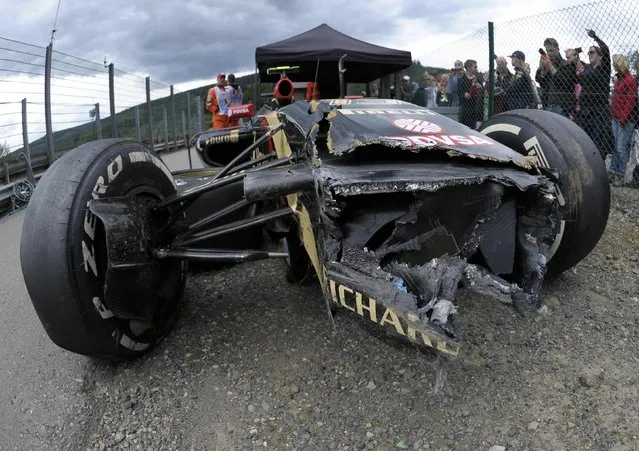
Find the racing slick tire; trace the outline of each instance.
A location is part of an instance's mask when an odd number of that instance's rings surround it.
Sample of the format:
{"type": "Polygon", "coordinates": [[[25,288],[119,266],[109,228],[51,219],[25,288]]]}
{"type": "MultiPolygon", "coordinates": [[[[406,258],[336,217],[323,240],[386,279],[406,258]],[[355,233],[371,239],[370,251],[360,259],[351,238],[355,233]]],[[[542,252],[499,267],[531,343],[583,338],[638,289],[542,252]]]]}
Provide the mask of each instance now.
{"type": "Polygon", "coordinates": [[[550,252],[547,270],[548,277],[553,278],[580,262],[594,249],[602,236],[607,224],[611,202],[610,188],[605,164],[594,142],[578,125],[561,115],[542,110],[525,109],[509,111],[496,115],[485,121],[479,129],[482,133],[524,155],[538,155],[540,165],[558,171],[558,187],[565,203],[560,207],[561,221],[561,230],[550,252]]]}
{"type": "Polygon", "coordinates": [[[48,335],[55,344],[72,352],[110,361],[130,360],[148,351],[164,338],[176,320],[181,303],[185,280],[185,263],[178,260],[168,259],[154,262],[153,275],[153,290],[141,299],[131,298],[124,301],[151,306],[150,320],[118,318],[103,300],[107,255],[104,228],[101,221],[91,213],[87,206],[89,199],[114,196],[134,196],[147,206],[176,193],[176,186],[169,170],[155,153],[140,143],[116,139],[104,139],[81,145],[58,159],[44,174],[36,187],[26,210],[22,232],[20,248],[21,267],[27,290],[33,305],[48,335]]]}

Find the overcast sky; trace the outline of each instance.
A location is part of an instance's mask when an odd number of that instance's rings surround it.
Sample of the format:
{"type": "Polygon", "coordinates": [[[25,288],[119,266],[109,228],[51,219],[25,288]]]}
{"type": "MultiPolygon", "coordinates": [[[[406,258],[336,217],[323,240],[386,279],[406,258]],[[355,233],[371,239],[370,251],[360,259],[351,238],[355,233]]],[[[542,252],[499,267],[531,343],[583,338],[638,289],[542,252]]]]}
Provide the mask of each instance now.
{"type": "MultiPolygon", "coordinates": [[[[355,38],[379,45],[408,51],[425,65],[451,68],[455,59],[478,59],[480,71],[487,70],[488,53],[486,28],[489,20],[495,23],[495,53],[506,56],[515,50],[524,50],[534,72],[539,57],[536,51],[548,36],[558,37],[562,50],[570,46],[586,47],[593,43],[584,30],[592,24],[604,38],[613,32],[612,50],[626,51],[639,43],[639,0],[622,0],[566,10],[572,6],[588,4],[587,0],[327,0],[318,3],[305,0],[239,0],[220,2],[200,0],[109,0],[105,2],[80,0],[60,0],[55,34],[52,94],[54,131],[90,121],[89,110],[94,103],[99,103],[103,119],[109,115],[108,79],[103,60],[136,77],[115,76],[116,112],[145,101],[144,76],[152,79],[152,99],[169,95],[168,84],[174,84],[176,92],[211,84],[217,72],[253,73],[256,47],[291,37],[324,23],[355,38]],[[66,59],[60,52],[86,60],[66,59]]],[[[43,73],[44,47],[49,43],[59,0],[0,0],[0,87],[0,144],[7,143],[15,150],[21,146],[20,100],[25,98],[34,103],[29,105],[29,138],[34,140],[44,133],[43,77],[10,72],[5,69],[43,73]],[[22,41],[40,48],[28,47],[7,40],[22,41]],[[18,59],[22,64],[18,66],[7,59],[18,59]]]]}
{"type": "MultiPolygon", "coordinates": [[[[199,0],[116,0],[90,2],[85,0],[61,0],[53,49],[100,63],[105,59],[124,70],[148,73],[153,78],[170,83],[179,83],[191,80],[209,79],[219,71],[240,72],[253,70],[255,47],[292,36],[323,23],[354,37],[380,45],[412,51],[413,58],[420,58],[430,51],[482,27],[490,20],[500,22],[578,4],[584,4],[585,0],[436,0],[325,0],[321,2],[302,0],[237,0],[218,2],[199,0]]],[[[58,0],[25,0],[11,2],[4,0],[0,20],[0,36],[43,46],[48,45],[56,14],[58,0]]]]}

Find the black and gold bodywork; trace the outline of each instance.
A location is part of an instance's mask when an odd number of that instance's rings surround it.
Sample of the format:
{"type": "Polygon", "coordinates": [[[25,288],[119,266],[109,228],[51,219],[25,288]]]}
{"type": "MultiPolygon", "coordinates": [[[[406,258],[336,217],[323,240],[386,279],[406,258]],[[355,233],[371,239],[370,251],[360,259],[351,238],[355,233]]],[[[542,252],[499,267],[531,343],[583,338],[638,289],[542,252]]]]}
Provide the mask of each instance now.
{"type": "Polygon", "coordinates": [[[289,254],[272,250],[272,242],[296,234],[312,266],[327,302],[406,339],[449,356],[457,356],[464,329],[455,323],[456,292],[461,287],[491,296],[523,313],[536,313],[542,306],[540,291],[548,265],[561,240],[562,222],[559,212],[563,198],[552,172],[544,170],[536,154],[524,155],[439,113],[394,99],[338,99],[307,102],[300,100],[278,109],[265,108],[242,129],[208,131],[199,136],[196,149],[205,164],[227,163],[222,168],[203,172],[195,185],[188,173],[177,177],[184,190],[164,205],[182,202],[192,224],[177,234],[172,246],[157,251],[157,256],[213,261],[240,262],[258,258],[285,257],[289,254]],[[234,187],[221,204],[218,189],[234,187]],[[197,209],[191,202],[199,196],[209,196],[197,209]],[[230,151],[230,146],[241,143],[247,147],[242,151],[230,151]],[[228,233],[240,234],[229,249],[228,233]],[[225,216],[236,215],[230,223],[225,216]]]}

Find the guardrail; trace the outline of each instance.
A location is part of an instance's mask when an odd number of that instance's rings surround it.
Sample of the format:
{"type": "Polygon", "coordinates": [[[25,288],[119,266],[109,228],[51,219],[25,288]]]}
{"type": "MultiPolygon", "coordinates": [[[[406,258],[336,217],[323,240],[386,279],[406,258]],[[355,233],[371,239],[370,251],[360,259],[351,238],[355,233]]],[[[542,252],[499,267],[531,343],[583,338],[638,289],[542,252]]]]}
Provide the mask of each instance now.
{"type": "MultiPolygon", "coordinates": [[[[13,179],[26,176],[27,172],[27,167],[24,155],[21,153],[17,160],[9,161],[5,161],[4,164],[0,164],[0,189],[3,185],[9,185],[13,179]]],[[[158,143],[154,145],[154,150],[160,154],[167,153],[175,149],[179,150],[186,147],[186,141],[183,139],[175,141],[165,142],[158,143]]],[[[33,172],[40,172],[44,170],[48,167],[48,156],[45,154],[31,155],[31,165],[33,172]]],[[[56,160],[73,148],[67,150],[59,151],[54,152],[56,160]]]]}

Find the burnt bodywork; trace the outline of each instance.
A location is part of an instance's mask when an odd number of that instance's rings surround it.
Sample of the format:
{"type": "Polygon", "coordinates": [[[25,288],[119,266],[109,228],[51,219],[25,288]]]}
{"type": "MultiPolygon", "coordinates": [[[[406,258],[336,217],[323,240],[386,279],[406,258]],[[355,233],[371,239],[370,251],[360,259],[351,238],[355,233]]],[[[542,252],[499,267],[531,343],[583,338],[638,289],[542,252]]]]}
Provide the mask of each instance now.
{"type": "Polygon", "coordinates": [[[148,318],[151,313],[143,299],[160,275],[159,262],[169,259],[235,263],[264,258],[290,258],[291,252],[274,251],[265,237],[278,240],[296,235],[330,306],[338,307],[418,345],[434,349],[447,356],[457,356],[465,331],[455,320],[458,288],[465,288],[497,299],[525,315],[542,309],[540,291],[553,250],[561,238],[560,198],[552,173],[542,173],[535,157],[525,156],[465,126],[425,108],[397,100],[371,99],[341,99],[309,102],[298,101],[276,110],[265,108],[244,127],[209,131],[199,136],[196,149],[208,167],[218,162],[220,168],[193,171],[185,176],[175,176],[179,192],[147,210],[117,199],[89,203],[89,208],[102,219],[109,255],[114,256],[105,283],[105,300],[117,306],[121,317],[148,318]],[[138,300],[127,304],[127,286],[139,286],[138,300]],[[142,243],[132,248],[120,240],[136,223],[139,230],[125,241],[142,243]],[[146,233],[154,223],[156,232],[146,233]]]}
{"type": "Polygon", "coordinates": [[[284,123],[284,129],[274,143],[280,159],[294,152],[294,165],[246,174],[243,189],[247,200],[287,194],[288,205],[297,213],[297,227],[328,301],[411,340],[455,356],[464,330],[454,322],[456,291],[461,286],[496,298],[523,313],[535,312],[542,306],[539,294],[551,248],[559,232],[558,204],[554,181],[539,172],[534,161],[454,121],[426,109],[397,100],[342,100],[315,103],[297,102],[267,115],[270,125],[284,123]]]}

